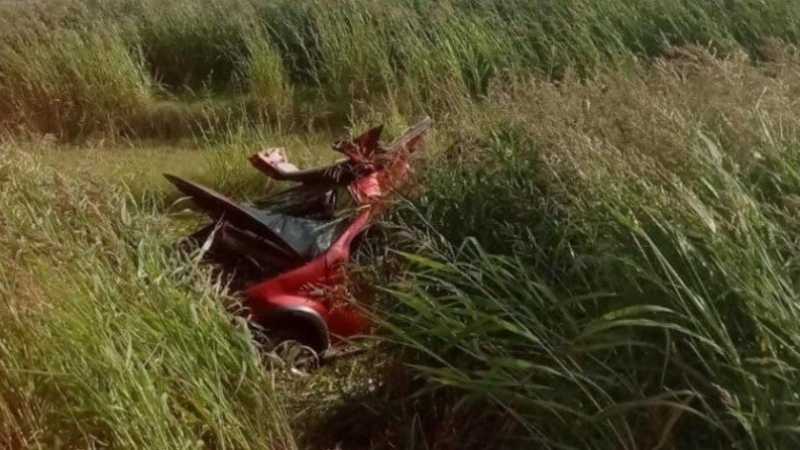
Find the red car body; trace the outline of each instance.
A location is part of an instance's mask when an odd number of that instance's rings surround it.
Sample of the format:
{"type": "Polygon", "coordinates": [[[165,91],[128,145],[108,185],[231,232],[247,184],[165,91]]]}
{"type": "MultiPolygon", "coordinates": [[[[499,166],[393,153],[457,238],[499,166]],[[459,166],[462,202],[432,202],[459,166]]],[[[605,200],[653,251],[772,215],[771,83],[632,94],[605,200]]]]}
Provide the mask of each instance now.
{"type": "Polygon", "coordinates": [[[164,174],[175,186],[194,200],[215,221],[189,237],[195,245],[211,241],[218,262],[236,260],[259,259],[258,267],[269,266],[274,270],[255,270],[256,275],[247,277],[241,290],[252,321],[269,330],[281,330],[283,338],[296,340],[322,352],[338,341],[368,332],[370,324],[361,308],[348,293],[347,273],[353,244],[389,202],[395,189],[408,180],[408,156],[416,150],[431,123],[426,117],[383,148],[378,141],[382,127],[376,127],[353,139],[337,142],[333,148],[348,158],[329,166],[301,171],[287,162],[282,149],[270,149],[254,154],[250,159],[252,165],[274,180],[296,182],[301,186],[277,194],[285,197],[295,195],[302,200],[290,202],[284,209],[271,207],[269,197],[264,207],[236,203],[211,190],[171,175],[164,174]],[[346,188],[357,207],[347,211],[342,223],[322,232],[316,231],[312,225],[326,226],[334,223],[329,213],[332,209],[328,194],[338,188],[346,188]],[[327,219],[316,219],[322,213],[327,219]],[[221,230],[221,237],[213,233],[221,230]]]}

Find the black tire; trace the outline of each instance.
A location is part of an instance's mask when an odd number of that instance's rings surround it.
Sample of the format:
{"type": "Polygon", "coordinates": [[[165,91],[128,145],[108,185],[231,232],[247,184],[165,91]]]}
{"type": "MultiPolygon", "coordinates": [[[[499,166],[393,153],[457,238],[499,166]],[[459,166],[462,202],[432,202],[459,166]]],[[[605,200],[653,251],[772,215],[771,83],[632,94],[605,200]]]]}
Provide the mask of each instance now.
{"type": "Polygon", "coordinates": [[[320,366],[320,352],[318,342],[319,338],[311,334],[309,327],[299,323],[268,327],[258,327],[255,335],[256,340],[264,351],[276,355],[285,365],[306,369],[312,369],[320,366]]]}
{"type": "Polygon", "coordinates": [[[284,315],[277,315],[268,319],[264,318],[251,325],[251,331],[257,343],[267,351],[272,351],[282,343],[292,341],[311,349],[318,354],[327,350],[328,344],[327,335],[322,335],[323,331],[309,320],[294,316],[284,315]]]}

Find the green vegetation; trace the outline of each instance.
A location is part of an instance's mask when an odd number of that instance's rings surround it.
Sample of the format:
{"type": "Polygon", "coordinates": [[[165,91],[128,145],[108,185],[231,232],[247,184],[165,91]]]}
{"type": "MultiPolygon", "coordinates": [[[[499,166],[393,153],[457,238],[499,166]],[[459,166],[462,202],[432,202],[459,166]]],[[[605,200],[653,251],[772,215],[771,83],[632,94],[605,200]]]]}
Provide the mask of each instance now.
{"type": "MultiPolygon", "coordinates": [[[[492,400],[521,416],[524,435],[543,444],[591,448],[602,442],[613,448],[657,446],[724,448],[736,442],[749,448],[790,448],[798,442],[798,363],[797,248],[797,138],[775,145],[762,134],[765,161],[738,160],[705,133],[703,123],[692,124],[697,130],[688,129],[681,164],[691,165],[691,173],[666,172],[662,155],[639,151],[613,159],[615,165],[634,161],[628,181],[622,173],[573,191],[571,179],[542,186],[530,178],[537,168],[528,163],[530,149],[504,138],[489,143],[490,162],[468,164],[460,175],[436,172],[428,186],[432,196],[419,206],[425,221],[445,230],[443,242],[460,243],[461,237],[477,236],[458,249],[452,244],[439,245],[433,259],[412,258],[417,268],[392,290],[401,305],[390,318],[391,329],[407,346],[425,356],[417,368],[441,386],[458,386],[468,399],[492,400]],[[784,204],[772,204],[754,181],[779,167],[785,167],[783,187],[770,186],[784,204]]],[[[594,161],[577,163],[579,172],[619,169],[594,161]]],[[[588,143],[586,150],[603,154],[603,143],[588,143]]]]}
{"type": "Polygon", "coordinates": [[[800,157],[798,150],[797,3],[786,1],[502,1],[236,0],[0,1],[0,309],[0,442],[4,448],[601,448],[606,449],[729,448],[792,449],[800,445],[800,257],[800,157]],[[294,160],[308,165],[329,158],[328,141],[348,131],[383,121],[392,136],[423,111],[437,120],[409,192],[386,223],[393,252],[405,269],[383,285],[379,333],[366,356],[336,363],[304,377],[287,370],[273,356],[260,357],[243,325],[230,317],[236,300],[201,266],[168,248],[194,221],[171,204],[178,197],[158,176],[164,170],[180,172],[231,195],[250,196],[274,188],[249,167],[245,156],[266,145],[284,145],[294,160]]]}
{"type": "Polygon", "coordinates": [[[768,56],[771,41],[798,42],[797,3],[789,0],[732,2],[673,0],[656,2],[610,1],[433,1],[399,0],[388,3],[365,0],[316,1],[202,0],[179,2],[116,0],[109,2],[70,0],[38,1],[4,1],[0,6],[0,49],[2,53],[0,123],[4,129],[22,126],[37,131],[72,137],[113,130],[138,137],[180,135],[216,128],[217,121],[233,118],[239,123],[280,120],[283,125],[303,126],[314,120],[337,123],[376,108],[408,114],[461,107],[486,93],[490,84],[533,75],[561,79],[571,70],[588,77],[598,67],[626,67],[638,58],[661,55],[671,46],[704,45],[724,55],[741,47],[757,58],[768,56]],[[192,108],[165,106],[163,101],[177,97],[187,100],[221,96],[237,100],[192,108]]]}
{"type": "Polygon", "coordinates": [[[199,439],[212,446],[246,448],[259,441],[262,445],[291,447],[293,440],[280,405],[243,326],[232,328],[220,300],[220,286],[185,262],[166,255],[159,234],[165,218],[156,211],[153,199],[133,197],[123,186],[92,185],[84,179],[58,176],[51,167],[43,167],[21,150],[4,150],[2,194],[4,263],[2,271],[3,315],[2,378],[3,446],[13,448],[124,445],[130,447],[195,448],[199,439]]]}

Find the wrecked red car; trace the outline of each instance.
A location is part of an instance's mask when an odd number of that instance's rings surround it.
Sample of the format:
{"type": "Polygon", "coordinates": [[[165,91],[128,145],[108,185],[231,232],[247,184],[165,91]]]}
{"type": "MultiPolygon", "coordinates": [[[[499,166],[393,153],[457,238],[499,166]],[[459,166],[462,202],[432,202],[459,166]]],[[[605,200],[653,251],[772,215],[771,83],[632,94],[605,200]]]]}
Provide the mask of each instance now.
{"type": "Polygon", "coordinates": [[[183,243],[193,248],[204,247],[206,258],[230,275],[234,287],[243,294],[250,321],[266,331],[272,343],[293,339],[321,354],[338,341],[368,332],[369,322],[357,304],[351,301],[347,283],[347,271],[353,248],[376,217],[387,204],[393,191],[407,180],[410,154],[417,150],[432,121],[426,117],[387,145],[380,144],[381,125],[355,138],[336,142],[332,148],[347,157],[327,166],[302,171],[289,163],[282,148],[267,149],[251,156],[250,163],[270,178],[297,185],[251,203],[236,202],[210,189],[169,174],[164,176],[210,217],[213,221],[185,239],[183,243]]]}

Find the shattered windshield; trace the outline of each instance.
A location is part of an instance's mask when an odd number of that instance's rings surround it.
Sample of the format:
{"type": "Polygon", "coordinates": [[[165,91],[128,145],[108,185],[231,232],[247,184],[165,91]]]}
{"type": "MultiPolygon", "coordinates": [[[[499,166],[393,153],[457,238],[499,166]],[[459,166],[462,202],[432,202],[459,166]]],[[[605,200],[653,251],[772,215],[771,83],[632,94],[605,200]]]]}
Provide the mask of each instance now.
{"type": "Polygon", "coordinates": [[[268,209],[270,212],[311,219],[329,221],[348,214],[357,204],[346,187],[338,185],[318,184],[312,185],[300,185],[277,193],[256,201],[251,205],[259,209],[268,209]]]}

